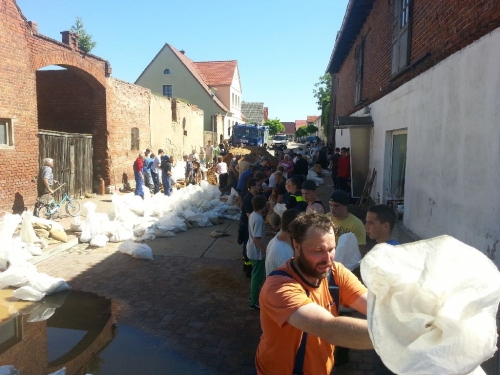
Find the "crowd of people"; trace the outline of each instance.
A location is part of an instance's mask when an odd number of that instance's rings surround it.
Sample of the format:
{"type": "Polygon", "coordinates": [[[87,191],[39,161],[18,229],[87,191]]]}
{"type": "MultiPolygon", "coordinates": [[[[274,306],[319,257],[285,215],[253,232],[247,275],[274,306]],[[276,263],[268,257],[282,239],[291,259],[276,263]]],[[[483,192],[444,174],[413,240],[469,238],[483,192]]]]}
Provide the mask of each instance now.
{"type": "MultiPolygon", "coordinates": [[[[368,210],[365,224],[347,209],[350,203],[349,186],[350,165],[344,161],[349,155],[349,149],[338,149],[331,152],[323,145],[317,151],[317,155],[306,159],[305,155],[291,152],[281,154],[276,166],[270,164],[268,158],[264,157],[252,165],[250,157],[235,156],[229,167],[230,178],[242,198],[238,240],[241,245],[246,276],[250,278],[249,308],[260,311],[262,334],[256,357],[256,374],[330,373],[334,363],[338,365],[348,362],[348,348],[371,349],[372,345],[368,332],[366,320],[354,318],[343,313],[340,307],[345,306],[367,315],[367,291],[362,283],[358,265],[352,269],[348,269],[341,263],[334,261],[336,245],[343,234],[352,233],[357,241],[360,260],[366,253],[367,236],[377,243],[398,244],[391,234],[396,222],[396,213],[387,205],[376,205],[368,210]],[[320,162],[333,172],[332,192],[326,208],[318,196],[316,181],[307,178],[309,168],[320,162]],[[276,203],[284,203],[286,207],[277,228],[266,222],[276,203]]],[[[391,374],[379,359],[377,374],[391,374]]]]}

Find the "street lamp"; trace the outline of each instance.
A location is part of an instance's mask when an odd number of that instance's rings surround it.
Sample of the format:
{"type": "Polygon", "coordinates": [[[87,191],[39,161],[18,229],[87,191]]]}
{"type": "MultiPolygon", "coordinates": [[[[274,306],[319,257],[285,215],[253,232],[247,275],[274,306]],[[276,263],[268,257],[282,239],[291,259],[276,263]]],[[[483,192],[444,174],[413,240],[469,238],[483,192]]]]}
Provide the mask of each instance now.
{"type": "Polygon", "coordinates": [[[212,99],[212,110],[211,123],[212,141],[212,145],[214,145],[214,141],[215,123],[214,104],[214,102],[215,91],[217,91],[218,90],[214,87],[209,87],[210,92],[212,99]]]}

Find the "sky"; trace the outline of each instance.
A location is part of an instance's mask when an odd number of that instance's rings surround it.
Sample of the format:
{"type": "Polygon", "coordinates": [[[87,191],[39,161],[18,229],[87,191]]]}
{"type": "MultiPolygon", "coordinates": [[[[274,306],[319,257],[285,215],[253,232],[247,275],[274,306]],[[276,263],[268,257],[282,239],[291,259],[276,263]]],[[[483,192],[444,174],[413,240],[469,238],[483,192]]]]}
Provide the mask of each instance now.
{"type": "Polygon", "coordinates": [[[314,85],[325,72],[334,46],[336,36],[341,26],[348,0],[254,0],[250,1],[234,0],[144,0],[16,0],[26,19],[37,23],[39,33],[61,42],[60,32],[68,30],[74,25],[77,17],[81,17],[86,31],[98,45],[90,52],[109,61],[111,65],[113,77],[133,83],[165,44],[169,43],[179,50],[184,49],[188,57],[194,61],[237,60],[242,88],[242,101],[253,102],[263,102],[269,111],[269,118],[284,121],[306,120],[307,115],[320,115],[313,93],[314,85]]]}

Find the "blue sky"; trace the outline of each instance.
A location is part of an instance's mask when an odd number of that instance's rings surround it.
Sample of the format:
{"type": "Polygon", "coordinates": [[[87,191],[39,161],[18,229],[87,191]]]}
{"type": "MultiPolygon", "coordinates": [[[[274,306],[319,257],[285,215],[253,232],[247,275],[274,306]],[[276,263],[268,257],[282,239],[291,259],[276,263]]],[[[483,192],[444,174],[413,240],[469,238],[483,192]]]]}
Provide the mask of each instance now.
{"type": "Polygon", "coordinates": [[[60,31],[70,30],[77,17],[81,17],[86,30],[97,44],[92,53],[108,60],[113,68],[113,77],[133,83],[166,42],[185,52],[193,61],[237,60],[242,84],[242,101],[262,101],[269,109],[269,116],[284,121],[304,120],[309,115],[320,115],[312,91],[315,84],[324,73],[334,45],[336,34],[340,28],[348,0],[255,0],[251,1],[231,0],[145,0],[17,0],[18,5],[27,19],[38,23],[39,33],[61,41],[60,31]]]}

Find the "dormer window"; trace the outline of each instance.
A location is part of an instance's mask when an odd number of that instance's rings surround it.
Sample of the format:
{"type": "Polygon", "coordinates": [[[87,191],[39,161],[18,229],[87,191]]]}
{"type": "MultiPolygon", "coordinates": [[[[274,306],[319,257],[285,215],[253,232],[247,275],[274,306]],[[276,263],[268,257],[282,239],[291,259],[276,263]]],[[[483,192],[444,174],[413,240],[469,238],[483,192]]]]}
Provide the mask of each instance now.
{"type": "Polygon", "coordinates": [[[164,70],[164,74],[166,75],[170,75],[171,73],[170,68],[169,70],[168,68],[164,70]]]}

